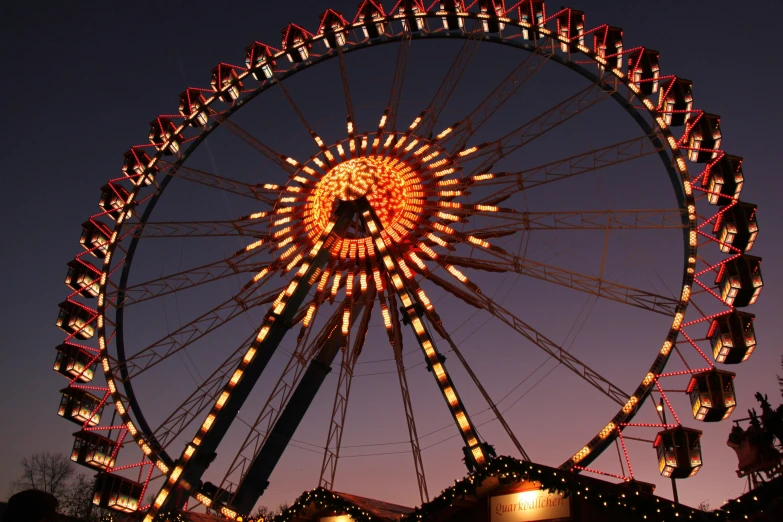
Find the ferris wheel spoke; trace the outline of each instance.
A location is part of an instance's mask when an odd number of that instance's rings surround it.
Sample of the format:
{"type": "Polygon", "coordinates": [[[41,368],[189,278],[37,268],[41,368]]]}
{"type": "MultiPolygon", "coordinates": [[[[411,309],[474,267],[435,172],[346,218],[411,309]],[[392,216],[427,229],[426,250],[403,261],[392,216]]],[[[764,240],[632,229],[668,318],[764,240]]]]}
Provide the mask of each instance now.
{"type": "Polygon", "coordinates": [[[337,50],[338,60],[341,76],[341,83],[342,83],[345,100],[347,116],[347,132],[350,138],[353,138],[356,128],[356,120],[349,85],[349,81],[343,53],[342,46],[337,45],[337,50]]]}
{"type": "Polygon", "coordinates": [[[300,381],[305,370],[313,358],[320,350],[328,338],[331,331],[338,326],[341,315],[341,310],[337,310],[321,329],[315,339],[311,342],[298,342],[294,351],[263,407],[253,423],[249,427],[249,431],[222,480],[219,487],[224,488],[231,486],[237,487],[243,479],[246,470],[255,459],[289,401],[290,397],[300,381]]]}
{"type": "MultiPolygon", "coordinates": [[[[630,395],[620,389],[609,380],[605,378],[572,355],[566,350],[504,308],[482,292],[474,285],[467,285],[460,281],[465,289],[470,292],[474,300],[482,308],[509,326],[553,358],[583,379],[619,405],[625,405],[630,395]]],[[[424,277],[429,279],[435,274],[425,273],[424,277]]]]}
{"type": "Polygon", "coordinates": [[[269,239],[268,221],[262,218],[267,216],[268,212],[261,212],[251,216],[234,220],[198,221],[179,221],[156,222],[148,221],[144,222],[132,221],[123,222],[122,230],[129,233],[133,238],[174,238],[197,237],[218,237],[245,236],[262,239],[269,239]]]}
{"type": "Polygon", "coordinates": [[[441,133],[438,137],[444,136],[438,141],[445,142],[456,140],[450,147],[450,153],[453,155],[462,150],[469,139],[486,123],[490,120],[499,109],[543,67],[554,54],[554,48],[551,40],[548,36],[541,44],[537,45],[535,49],[464,119],[452,125],[445,136],[441,133]]]}
{"type": "Polygon", "coordinates": [[[127,377],[115,376],[120,381],[131,380],[174,355],[253,308],[272,302],[280,294],[284,286],[265,293],[253,296],[234,296],[168,335],[147,346],[131,356],[126,357],[122,364],[127,371],[127,377]]]}
{"type": "Polygon", "coordinates": [[[432,133],[441,113],[455,90],[484,35],[482,27],[479,25],[467,34],[468,36],[435,94],[432,100],[426,109],[419,125],[421,129],[420,134],[426,137],[432,133]]]}
{"type": "Polygon", "coordinates": [[[466,161],[481,159],[481,163],[471,171],[470,176],[476,175],[487,172],[498,161],[532,142],[604,100],[608,99],[613,92],[606,86],[600,83],[594,83],[542,113],[497,140],[466,148],[456,154],[457,158],[466,161]]]}
{"type": "Polygon", "coordinates": [[[258,274],[272,269],[274,267],[267,262],[250,261],[251,257],[259,253],[258,249],[250,251],[242,251],[242,256],[233,256],[223,260],[206,264],[180,272],[166,275],[129,286],[114,293],[106,294],[112,297],[121,293],[123,298],[118,301],[117,307],[126,307],[170,294],[206,284],[236,275],[250,272],[258,274]]]}
{"type": "Polygon", "coordinates": [[[384,130],[388,129],[392,132],[397,131],[397,125],[396,121],[403,87],[410,53],[412,33],[405,31],[401,37],[391,89],[388,103],[376,136],[380,139],[384,130]]]}
{"type": "MultiPolygon", "coordinates": [[[[356,337],[351,347],[342,351],[342,357],[336,390],[320,474],[319,485],[327,489],[332,489],[334,485],[348,405],[354,369],[366,339],[367,331],[374,307],[374,301],[375,291],[366,292],[360,307],[355,303],[351,316],[354,320],[363,307],[362,317],[358,327],[356,337]]],[[[333,335],[337,334],[338,330],[336,324],[333,335]]]]}
{"type": "MultiPolygon", "coordinates": [[[[187,494],[193,493],[193,485],[199,482],[210,463],[209,456],[216,451],[237,413],[245,402],[287,332],[291,327],[291,322],[320,272],[328,261],[330,250],[337,238],[345,232],[355,213],[351,205],[341,204],[321,233],[318,241],[301,265],[295,276],[277,297],[273,305],[265,316],[256,336],[240,362],[193,439],[180,457],[180,466],[176,475],[171,475],[158,494],[158,500],[147,514],[147,520],[153,520],[158,513],[181,505],[180,499],[168,494],[176,488],[187,494]]],[[[251,495],[256,495],[260,491],[254,490],[251,495]]]]}
{"type": "Polygon", "coordinates": [[[322,152],[328,150],[323,141],[308,122],[290,94],[280,80],[275,77],[274,79],[277,85],[302,124],[306,129],[316,144],[322,152]]]}
{"type": "Polygon", "coordinates": [[[153,432],[155,441],[164,449],[188,428],[193,420],[200,417],[201,413],[207,408],[216,397],[219,391],[228,378],[231,371],[241,358],[241,350],[251,342],[254,335],[250,335],[239,347],[232,351],[228,358],[218,367],[181,403],[173,411],[153,432]]]}
{"type": "MultiPolygon", "coordinates": [[[[479,260],[471,258],[451,255],[444,257],[445,262],[457,266],[495,272],[511,272],[516,273],[562,286],[610,300],[664,315],[673,316],[679,302],[674,298],[635,288],[610,281],[604,278],[584,274],[521,257],[505,252],[499,259],[489,260],[479,260]]],[[[491,253],[497,256],[497,251],[491,253]]]]}
{"type": "Polygon", "coordinates": [[[414,414],[409,391],[406,371],[403,358],[403,337],[397,302],[394,294],[390,291],[389,296],[391,321],[392,325],[391,340],[403,402],[409,435],[409,439],[419,488],[420,497],[423,504],[429,501],[429,497],[424,470],[423,460],[421,456],[421,447],[415,422],[414,414]]]}
{"type": "Polygon", "coordinates": [[[224,118],[220,113],[209,108],[211,115],[223,126],[242,140],[258,151],[264,156],[290,175],[293,175],[296,171],[297,161],[272,149],[235,122],[228,118],[224,118]]]}
{"type": "MultiPolygon", "coordinates": [[[[329,321],[330,328],[324,330],[320,338],[324,340],[318,344],[317,352],[304,373],[265,439],[258,449],[252,462],[246,470],[231,502],[240,512],[249,512],[262,493],[277,463],[329,372],[336,356],[346,344],[346,337],[340,325],[345,320],[342,311],[345,307],[338,307],[335,321],[329,321]]],[[[357,299],[350,305],[346,299],[344,306],[349,306],[352,310],[349,328],[353,326],[355,318],[364,310],[361,328],[365,335],[358,335],[352,350],[347,347],[343,354],[348,358],[351,372],[363,343],[372,310],[373,295],[369,293],[362,299],[357,299]]],[[[343,389],[345,401],[342,411],[344,416],[350,385],[350,380],[347,384],[348,389],[343,389]]]]}
{"type": "MultiPolygon", "coordinates": [[[[359,210],[365,225],[371,235],[374,246],[382,260],[384,270],[399,296],[403,306],[405,322],[410,325],[416,337],[428,365],[444,398],[449,406],[454,421],[465,444],[463,449],[466,465],[471,472],[484,465],[494,454],[492,449],[480,437],[445,367],[445,358],[438,351],[433,339],[428,332],[422,320],[423,314],[415,297],[420,289],[409,270],[404,267],[401,256],[381,235],[382,226],[366,200],[359,203],[359,210]],[[403,267],[400,272],[398,266],[403,267]]],[[[384,318],[387,331],[391,328],[391,323],[388,319],[384,318]]]]}
{"type": "Polygon", "coordinates": [[[269,185],[250,184],[191,167],[181,166],[176,166],[160,162],[168,167],[167,171],[171,172],[176,178],[195,183],[219,190],[242,196],[269,204],[273,205],[276,197],[279,193],[281,189],[268,189],[269,185]]]}
{"type": "MultiPolygon", "coordinates": [[[[579,230],[654,229],[679,229],[688,227],[682,223],[683,212],[678,208],[667,208],[663,209],[631,210],[605,210],[538,212],[517,212],[500,210],[496,212],[468,213],[506,221],[506,223],[470,229],[463,232],[481,238],[508,235],[518,231],[579,230]]],[[[449,210],[457,214],[462,214],[457,210],[449,210]]]]}
{"type": "Polygon", "coordinates": [[[418,296],[420,304],[424,306],[425,314],[435,330],[449,345],[452,351],[456,356],[471,379],[480,392],[497,419],[524,460],[531,461],[530,457],[526,452],[508,424],[494,401],[492,399],[475,373],[470,366],[459,348],[443,325],[442,320],[432,304],[428,309],[422,301],[421,296],[418,296]]]}
{"type": "Polygon", "coordinates": [[[478,199],[476,203],[495,204],[517,193],[543,185],[572,178],[579,175],[596,171],[652,155],[661,153],[665,148],[662,134],[655,132],[651,134],[627,140],[523,170],[514,172],[504,172],[493,174],[480,174],[454,185],[460,187],[474,185],[478,187],[492,187],[495,191],[478,199]]]}

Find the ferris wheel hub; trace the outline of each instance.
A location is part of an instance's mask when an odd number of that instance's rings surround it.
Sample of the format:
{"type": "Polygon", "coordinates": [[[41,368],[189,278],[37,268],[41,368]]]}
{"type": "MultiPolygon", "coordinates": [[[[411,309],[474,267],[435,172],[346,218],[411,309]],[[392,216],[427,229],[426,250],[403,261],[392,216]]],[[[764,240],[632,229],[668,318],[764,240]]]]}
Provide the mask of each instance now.
{"type": "Polygon", "coordinates": [[[381,155],[368,155],[344,160],[333,167],[318,181],[307,204],[305,212],[307,216],[308,230],[311,236],[318,237],[327,225],[336,205],[341,201],[348,202],[366,198],[385,228],[392,227],[404,218],[405,210],[420,205],[421,177],[418,171],[405,161],[398,158],[381,155]]]}

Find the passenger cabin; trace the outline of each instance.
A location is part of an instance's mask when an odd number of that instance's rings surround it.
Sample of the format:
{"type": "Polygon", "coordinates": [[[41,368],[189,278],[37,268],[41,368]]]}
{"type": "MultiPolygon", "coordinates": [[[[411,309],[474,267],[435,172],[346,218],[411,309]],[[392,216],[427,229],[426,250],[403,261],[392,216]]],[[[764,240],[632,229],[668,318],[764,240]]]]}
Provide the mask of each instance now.
{"type": "Polygon", "coordinates": [[[385,31],[385,25],[383,21],[385,14],[380,3],[373,0],[364,0],[359,9],[357,16],[358,22],[362,24],[362,30],[365,38],[373,39],[384,35],[385,31]]]}
{"type": "Polygon", "coordinates": [[[702,466],[702,458],[700,444],[701,431],[680,426],[659,432],[654,442],[659,464],[659,470],[662,476],[669,478],[685,478],[695,475],[702,466]]]}
{"type": "Polygon", "coordinates": [[[658,110],[662,113],[665,123],[670,126],[680,126],[684,125],[689,116],[693,106],[692,85],[692,81],[681,78],[671,78],[662,82],[659,94],[658,110]]]}
{"type": "Polygon", "coordinates": [[[189,88],[180,95],[180,101],[178,109],[180,114],[187,119],[190,126],[195,127],[202,127],[207,124],[209,115],[205,97],[199,89],[189,88]]]}
{"type": "Polygon", "coordinates": [[[70,387],[61,390],[62,395],[58,413],[62,417],[80,425],[96,426],[100,421],[104,406],[101,403],[101,399],[82,389],[70,387]]]}
{"type": "Polygon", "coordinates": [[[416,32],[421,30],[424,28],[425,22],[424,17],[416,15],[426,13],[426,9],[422,1],[423,0],[402,0],[399,5],[398,13],[403,16],[402,23],[404,30],[408,32],[416,32]]]}
{"type": "MultiPolygon", "coordinates": [[[[593,50],[598,56],[607,60],[607,65],[612,68],[621,69],[623,60],[623,30],[612,26],[606,25],[597,29],[594,34],[593,50]]],[[[599,67],[602,71],[604,67],[599,67]]]]}
{"type": "Polygon", "coordinates": [[[305,492],[297,499],[293,505],[282,512],[279,518],[290,522],[352,522],[359,519],[381,522],[399,522],[405,515],[409,515],[414,510],[408,507],[345,493],[335,492],[320,487],[311,491],[305,492]]]}
{"type": "Polygon", "coordinates": [[[301,63],[309,58],[312,45],[308,40],[312,35],[307,31],[301,27],[295,24],[289,24],[282,32],[283,36],[282,43],[283,49],[286,53],[286,55],[291,63],[301,63]]]}
{"type": "Polygon", "coordinates": [[[585,15],[584,12],[575,10],[568,8],[556,16],[556,30],[559,36],[566,38],[571,42],[567,44],[561,42],[560,47],[562,52],[574,53],[579,52],[578,46],[584,46],[585,15]]]}
{"type": "MultiPolygon", "coordinates": [[[[116,221],[122,213],[129,195],[128,191],[122,186],[110,183],[101,187],[101,196],[99,202],[99,207],[104,211],[105,215],[116,221]]],[[[132,210],[127,210],[125,218],[132,216],[132,210]]]]}
{"type": "MultiPolygon", "coordinates": [[[[528,24],[532,27],[545,25],[546,13],[545,4],[543,0],[523,0],[518,6],[518,16],[520,21],[524,24],[528,24]]],[[[522,32],[523,38],[527,40],[536,40],[541,37],[541,32],[523,27],[522,32]]]]}
{"type": "Polygon", "coordinates": [[[236,72],[232,66],[224,63],[220,63],[211,70],[211,88],[217,95],[220,100],[226,103],[231,103],[239,98],[243,86],[236,72]]]}
{"type": "Polygon", "coordinates": [[[760,268],[761,258],[745,254],[743,254],[722,264],[715,281],[720,289],[721,297],[729,306],[744,307],[755,303],[763,287],[763,281],[760,268]]]}
{"type": "Polygon", "coordinates": [[[326,47],[332,49],[346,45],[346,26],[350,25],[348,21],[339,12],[329,9],[320,15],[320,24],[318,34],[323,36],[326,47]]]}
{"type": "Polygon", "coordinates": [[[160,116],[150,122],[150,126],[149,141],[156,147],[158,151],[162,151],[166,155],[173,155],[178,153],[184,139],[181,133],[177,133],[177,126],[171,119],[160,116]]]}
{"type": "Polygon", "coordinates": [[[464,30],[464,16],[466,13],[466,9],[463,0],[448,0],[439,2],[440,14],[442,14],[442,21],[445,30],[449,31],[464,30]]]}
{"type": "Polygon", "coordinates": [[[96,476],[94,490],[93,503],[94,505],[126,513],[133,513],[138,510],[144,488],[144,484],[130,480],[121,476],[109,473],[101,473],[96,476]]]}
{"type": "Polygon", "coordinates": [[[90,219],[82,224],[82,233],[80,239],[80,244],[96,258],[103,259],[108,251],[109,238],[111,233],[107,226],[100,222],[90,219]]]}
{"type": "Polygon", "coordinates": [[[74,433],[75,442],[72,450],[71,459],[74,462],[99,471],[105,471],[115,466],[115,453],[118,448],[117,442],[101,435],[94,431],[81,431],[74,433]]]}
{"type": "Polygon", "coordinates": [[[481,13],[484,32],[489,33],[498,33],[504,29],[505,29],[505,24],[498,19],[506,16],[503,0],[480,0],[480,11],[481,13]]]}
{"type": "Polygon", "coordinates": [[[660,53],[656,50],[641,48],[628,53],[628,75],[634,85],[645,95],[650,95],[658,92],[660,72],[659,59],[660,53]]]}
{"type": "Polygon", "coordinates": [[[255,41],[245,49],[245,61],[247,69],[250,71],[254,79],[261,81],[264,79],[271,79],[274,75],[274,69],[276,66],[276,61],[272,59],[276,54],[271,46],[255,41]]]}
{"type": "Polygon", "coordinates": [[[59,304],[60,310],[56,322],[56,326],[69,334],[79,339],[89,339],[95,334],[95,323],[94,319],[97,315],[97,313],[86,307],[70,300],[67,300],[59,304]]]}
{"type": "Polygon", "coordinates": [[[757,205],[737,201],[736,204],[726,207],[719,212],[712,231],[720,242],[720,250],[725,253],[748,252],[752,249],[758,233],[758,225],[756,217],[757,205]]]}
{"type": "Polygon", "coordinates": [[[717,157],[721,142],[720,117],[712,114],[702,113],[688,119],[688,124],[693,126],[690,131],[688,142],[689,149],[688,156],[690,161],[700,163],[706,163],[717,157]]]}
{"type": "Polygon", "coordinates": [[[137,148],[133,148],[125,153],[123,162],[122,171],[125,176],[135,185],[142,183],[145,185],[149,185],[154,181],[154,177],[158,170],[158,166],[148,167],[151,159],[147,153],[142,150],[137,148]]]}
{"type": "Polygon", "coordinates": [[[756,315],[734,310],[730,313],[719,316],[712,320],[707,335],[710,340],[715,361],[724,364],[735,364],[746,361],[756,348],[756,340],[753,322],[756,315]]]}
{"type": "Polygon", "coordinates": [[[735,374],[713,368],[708,371],[698,373],[693,375],[686,391],[690,397],[693,415],[695,420],[707,422],[717,422],[728,418],[736,407],[736,399],[733,381],[735,374]]]}
{"type": "Polygon", "coordinates": [[[710,166],[703,180],[703,185],[707,187],[707,192],[708,201],[714,205],[725,205],[729,203],[734,199],[739,199],[744,183],[744,175],[742,165],[743,161],[742,157],[724,154],[718,162],[710,166]]]}
{"type": "Polygon", "coordinates": [[[64,343],[56,346],[57,354],[54,366],[54,370],[69,379],[74,379],[78,382],[84,383],[89,382],[93,379],[95,370],[97,366],[97,357],[77,344],[69,343],[64,343]]]}
{"type": "Polygon", "coordinates": [[[78,292],[81,296],[89,298],[98,296],[99,290],[99,285],[100,271],[91,264],[80,258],[72,261],[67,264],[68,268],[65,283],[71,289],[78,292]]]}

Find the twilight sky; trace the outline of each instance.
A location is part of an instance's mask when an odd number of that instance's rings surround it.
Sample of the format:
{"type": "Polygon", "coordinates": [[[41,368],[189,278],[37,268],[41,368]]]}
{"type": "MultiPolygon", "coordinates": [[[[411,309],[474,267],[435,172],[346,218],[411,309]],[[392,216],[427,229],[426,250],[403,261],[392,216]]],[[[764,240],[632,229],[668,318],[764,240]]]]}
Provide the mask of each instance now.
{"type": "MultiPolygon", "coordinates": [[[[255,39],[280,48],[280,30],[293,21],[315,32],[319,14],[330,6],[353,19],[356,0],[300,0],[296,2],[179,2],[11,4],[4,6],[0,30],[6,79],[3,86],[6,199],[1,211],[8,228],[2,257],[5,321],[11,332],[0,354],[3,421],[0,425],[0,487],[19,475],[19,458],[37,451],[69,452],[76,426],[56,416],[60,388],[67,382],[50,368],[63,335],[54,325],[58,304],[69,292],[63,284],[67,264],[79,251],[80,224],[97,211],[99,188],[121,174],[122,153],[132,145],[147,143],[148,122],[159,114],[176,113],[179,93],[189,86],[208,87],[210,69],[220,61],[244,65],[243,48],[255,39]]],[[[756,390],[779,402],[775,373],[780,373],[782,280],[777,270],[783,258],[777,141],[782,112],[775,99],[782,78],[775,57],[778,36],[768,21],[783,16],[780,4],[771,0],[748,2],[677,0],[642,2],[576,0],[568,6],[586,11],[588,28],[605,23],[624,28],[626,48],[644,45],[661,51],[661,71],[693,80],[695,106],[721,116],[724,151],[744,157],[746,183],[741,199],[758,204],[760,236],[752,253],[763,257],[764,291],[755,307],[758,349],[747,363],[727,369],[737,372],[738,419],[755,404],[756,390]]],[[[617,407],[500,324],[433,289],[433,301],[449,329],[534,461],[559,466],[609,421],[617,407]]],[[[670,319],[515,276],[477,274],[481,289],[626,390],[639,383],[664,339],[670,319]]],[[[356,374],[336,486],[340,490],[408,505],[419,504],[390,346],[376,316],[356,374]]],[[[658,158],[616,167],[577,182],[545,188],[515,202],[531,211],[672,208],[675,200],[658,158]]],[[[465,474],[459,439],[412,338],[405,338],[405,359],[431,497],[465,474]]],[[[670,230],[611,232],[605,271],[608,279],[668,295],[680,285],[682,252],[679,232],[670,230]]],[[[264,310],[257,310],[136,385],[151,419],[161,421],[174,403],[254,330],[264,310]]],[[[279,465],[262,503],[277,506],[318,485],[318,476],[336,382],[335,368],[279,465]]],[[[639,135],[639,129],[609,100],[506,161],[507,170],[518,170],[639,135]]],[[[684,424],[703,429],[704,468],[696,477],[679,482],[680,500],[693,506],[706,499],[714,507],[742,493],[745,482],[735,477],[736,457],[725,443],[731,423],[699,424],[691,418],[685,394],[671,394],[684,424]]],[[[242,281],[232,280],[129,312],[127,342],[146,345],[226,298],[242,281]]],[[[328,143],[343,138],[344,106],[336,61],[329,61],[292,78],[289,89],[308,119],[328,143]]],[[[236,114],[238,123],[278,150],[303,160],[314,153],[312,143],[280,93],[274,88],[236,114]]],[[[604,232],[539,232],[503,240],[507,249],[526,248],[531,259],[597,275],[604,242],[604,232]]],[[[141,247],[131,275],[137,282],[220,258],[245,245],[237,237],[164,240],[141,247]]],[[[492,139],[584,87],[584,79],[549,63],[473,141],[492,139]]],[[[387,98],[396,56],[396,44],[349,55],[346,60],[360,127],[373,131],[387,98]]],[[[527,54],[523,51],[482,44],[437,129],[463,118],[527,54]]],[[[462,42],[414,42],[398,120],[404,126],[428,103],[462,42]]],[[[223,130],[198,149],[188,165],[249,182],[282,181],[281,175],[253,149],[223,130]]],[[[256,210],[239,198],[174,182],[156,211],[156,221],[230,219],[256,210]]],[[[448,365],[482,435],[502,454],[517,455],[453,356],[448,365]]],[[[642,441],[628,444],[636,477],[659,485],[656,493],[670,498],[669,482],[658,475],[654,450],[642,441]]],[[[207,477],[218,482],[245,433],[238,421],[226,438],[207,477]]],[[[263,379],[239,415],[243,422],[255,418],[275,377],[263,379]]],[[[612,446],[593,466],[615,474],[621,471],[612,446]]],[[[280,369],[294,344],[289,339],[269,367],[280,369]]],[[[128,447],[119,459],[126,464],[138,456],[128,447]]],[[[683,379],[665,387],[680,390],[688,383],[683,379]]],[[[699,356],[692,350],[685,355],[696,367],[699,356]]],[[[654,431],[637,431],[639,438],[654,438],[654,431]]],[[[560,3],[549,2],[550,15],[560,3]]]]}

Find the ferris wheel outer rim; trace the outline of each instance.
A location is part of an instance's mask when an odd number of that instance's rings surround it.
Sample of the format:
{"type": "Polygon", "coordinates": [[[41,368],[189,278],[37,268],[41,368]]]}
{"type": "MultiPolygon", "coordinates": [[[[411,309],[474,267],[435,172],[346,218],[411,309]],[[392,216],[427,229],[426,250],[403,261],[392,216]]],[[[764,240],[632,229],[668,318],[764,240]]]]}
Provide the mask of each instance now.
{"type": "MultiPolygon", "coordinates": [[[[344,53],[361,50],[370,47],[392,42],[399,41],[402,36],[394,35],[375,40],[368,40],[354,44],[348,48],[349,43],[342,48],[344,53]]],[[[205,130],[192,140],[193,142],[174,165],[181,166],[185,161],[189,155],[202,141],[208,137],[212,130],[218,127],[220,123],[214,119],[205,130]]],[[[337,53],[330,53],[328,54],[315,57],[305,63],[300,64],[292,69],[287,70],[278,77],[281,81],[301,71],[334,57],[337,53]]],[[[260,86],[250,93],[236,101],[224,114],[230,115],[270,87],[275,83],[264,81],[260,86]]],[[[505,40],[501,37],[494,37],[484,35],[481,40],[493,43],[510,45],[524,50],[531,51],[534,47],[523,42],[509,41],[505,40]]],[[[461,32],[457,34],[427,33],[415,32],[412,36],[413,39],[442,38],[463,39],[467,37],[466,33],[461,32]]],[[[678,197],[678,201],[683,209],[683,206],[679,196],[684,196],[685,203],[693,202],[693,196],[688,196],[685,192],[682,182],[682,178],[677,176],[676,171],[672,165],[667,165],[671,178],[674,171],[677,183],[675,187],[681,189],[682,193],[675,191],[678,197]]],[[[161,188],[155,194],[152,199],[145,208],[145,216],[149,216],[156,203],[172,176],[168,174],[161,183],[161,188]]],[[[581,74],[580,69],[585,70],[581,66],[565,59],[561,55],[555,54],[552,57],[561,64],[581,74]]],[[[98,323],[99,321],[98,334],[105,344],[105,328],[103,324],[102,318],[105,311],[105,303],[101,303],[98,310],[99,314],[98,323]]],[[[685,251],[686,265],[690,246],[687,239],[687,235],[691,229],[695,229],[695,223],[689,223],[689,229],[684,229],[686,252],[685,251]]],[[[679,149],[675,152],[666,143],[668,150],[673,153],[672,158],[667,155],[665,151],[659,151],[661,155],[666,154],[667,159],[671,161],[676,160],[677,156],[682,157],[679,149]]],[[[640,405],[646,398],[652,388],[652,383],[646,386],[646,391],[637,398],[640,405]]],[[[132,201],[138,193],[143,187],[139,186],[134,188],[127,200],[132,201]]],[[[381,20],[385,23],[399,21],[399,18],[390,15],[381,20]]],[[[693,277],[688,278],[687,271],[683,281],[683,284],[691,287],[693,283],[693,277]]],[[[102,275],[100,289],[102,296],[105,296],[106,285],[105,279],[102,275]]],[[[666,127],[659,129],[664,136],[671,136],[671,132],[666,127]]],[[[325,38],[322,34],[310,39],[309,44],[325,38]]],[[[619,82],[627,86],[629,83],[625,77],[618,77],[615,75],[619,82]]],[[[676,338],[677,330],[672,329],[667,337],[667,341],[674,334],[672,341],[676,338]]],[[[101,358],[103,363],[104,358],[108,359],[106,348],[101,349],[101,358]]],[[[669,356],[667,354],[664,359],[658,366],[660,366],[658,373],[662,370],[669,356]]],[[[480,21],[482,19],[478,17],[473,13],[470,13],[466,18],[480,21]]],[[[632,418],[638,406],[638,405],[630,409],[629,416],[626,420],[632,418]]],[[[686,179],[688,175],[687,168],[680,170],[680,175],[686,179]]],[[[593,51],[586,53],[580,50],[586,56],[594,60],[595,58],[593,51]]],[[[106,370],[104,365],[104,374],[107,379],[113,378],[112,374],[106,370]]],[[[108,273],[109,262],[104,263],[103,275],[108,273]]],[[[108,252],[113,252],[116,242],[110,242],[108,252]]],[[[676,310],[684,313],[685,309],[681,302],[676,310]]],[[[524,26],[514,21],[506,22],[521,28],[524,26]]],[[[557,40],[558,36],[552,31],[550,31],[549,37],[557,40]]],[[[130,248],[126,256],[125,261],[132,260],[130,248]]],[[[155,156],[155,160],[158,161],[163,154],[160,150],[155,156]]],[[[427,18],[440,18],[433,13],[427,13],[427,18]]],[[[351,29],[355,29],[359,28],[364,24],[352,24],[351,29]]],[[[117,400],[119,392],[112,392],[113,400],[117,400]]],[[[655,111],[648,108],[648,112],[655,118],[655,111]]],[[[641,384],[633,396],[639,396],[639,389],[643,387],[641,384]]],[[[560,467],[565,467],[570,465],[571,459],[560,467]]],[[[281,58],[285,55],[282,51],[275,59],[281,58]]],[[[143,440],[141,436],[133,436],[138,441],[143,440]]],[[[631,107],[637,114],[638,118],[645,122],[637,112],[631,107]]],[[[123,417],[128,416],[123,422],[131,418],[126,413],[123,417]]],[[[643,95],[637,94],[638,99],[643,99],[643,95]]],[[[154,458],[160,456],[156,455],[149,459],[155,462],[154,458]]],[[[139,238],[133,238],[133,242],[137,243],[139,238]]],[[[185,124],[177,130],[184,129],[187,123],[185,124]]],[[[130,267],[132,263],[127,263],[126,267],[130,267]]],[[[655,361],[651,370],[656,367],[655,361]]],[[[404,31],[399,34],[405,34],[408,32],[404,31]]],[[[612,435],[610,442],[615,438],[612,435]]],[[[170,463],[164,462],[168,467],[170,463]]],[[[127,269],[123,267],[123,273],[127,269]]],[[[164,451],[163,455],[168,456],[164,451]]],[[[591,442],[596,442],[594,438],[591,442]]],[[[671,180],[674,184],[675,179],[671,180]]],[[[682,220],[686,221],[685,216],[682,220]]],[[[118,310],[122,310],[122,306],[118,310]]]]}

